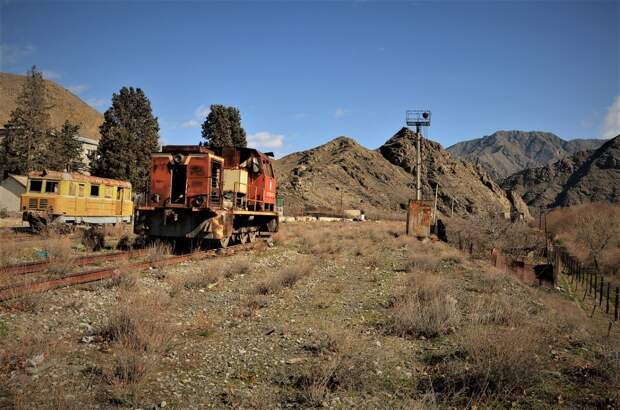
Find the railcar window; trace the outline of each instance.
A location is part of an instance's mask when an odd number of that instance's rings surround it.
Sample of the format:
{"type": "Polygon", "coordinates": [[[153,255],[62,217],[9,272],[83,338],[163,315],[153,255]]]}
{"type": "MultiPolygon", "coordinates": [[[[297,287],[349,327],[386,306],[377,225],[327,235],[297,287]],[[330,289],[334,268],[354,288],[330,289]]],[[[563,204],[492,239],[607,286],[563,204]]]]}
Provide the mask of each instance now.
{"type": "Polygon", "coordinates": [[[117,192],[116,199],[119,200],[123,198],[123,188],[118,188],[117,192]]]}
{"type": "Polygon", "coordinates": [[[58,182],[54,181],[46,181],[46,185],[45,190],[46,193],[58,193],[58,182]]]}
{"type": "Polygon", "coordinates": [[[90,190],[90,196],[98,197],[99,195],[99,185],[91,185],[90,190]]]}
{"type": "Polygon", "coordinates": [[[32,192],[41,192],[42,190],[42,182],[44,181],[38,180],[31,180],[30,183],[30,187],[29,191],[32,192]]]}

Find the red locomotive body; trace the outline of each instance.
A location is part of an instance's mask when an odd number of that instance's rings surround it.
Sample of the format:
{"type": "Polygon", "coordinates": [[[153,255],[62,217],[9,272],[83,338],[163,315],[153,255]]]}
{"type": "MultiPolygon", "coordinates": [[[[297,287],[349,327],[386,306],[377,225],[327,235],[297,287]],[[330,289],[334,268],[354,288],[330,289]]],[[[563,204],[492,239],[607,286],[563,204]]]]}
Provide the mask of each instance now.
{"type": "Polygon", "coordinates": [[[275,211],[276,193],[276,181],[271,162],[268,156],[250,148],[225,147],[214,151],[201,146],[163,146],[162,152],[152,153],[151,188],[148,205],[137,208],[135,232],[152,239],[164,239],[180,241],[212,241],[218,246],[225,246],[231,241],[244,242],[251,241],[261,232],[276,232],[278,227],[278,216],[275,211]]]}

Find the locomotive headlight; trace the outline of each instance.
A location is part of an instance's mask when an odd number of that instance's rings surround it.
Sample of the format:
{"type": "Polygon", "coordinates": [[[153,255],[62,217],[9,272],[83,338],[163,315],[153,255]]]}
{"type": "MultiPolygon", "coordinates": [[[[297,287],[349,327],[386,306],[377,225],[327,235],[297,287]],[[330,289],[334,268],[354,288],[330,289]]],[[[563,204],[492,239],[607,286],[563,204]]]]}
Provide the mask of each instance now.
{"type": "Polygon", "coordinates": [[[182,154],[178,153],[174,155],[173,158],[174,163],[179,164],[181,164],[183,162],[184,158],[182,154]]]}
{"type": "Polygon", "coordinates": [[[198,207],[202,206],[204,204],[205,200],[204,196],[199,196],[195,198],[194,201],[193,200],[195,206],[198,207]]]}

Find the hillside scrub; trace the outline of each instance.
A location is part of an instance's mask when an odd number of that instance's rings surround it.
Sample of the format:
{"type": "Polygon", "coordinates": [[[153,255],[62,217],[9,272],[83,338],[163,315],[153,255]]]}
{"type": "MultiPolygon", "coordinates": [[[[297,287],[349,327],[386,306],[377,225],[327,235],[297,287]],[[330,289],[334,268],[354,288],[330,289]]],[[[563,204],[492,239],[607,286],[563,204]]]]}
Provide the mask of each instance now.
{"type": "Polygon", "coordinates": [[[14,303],[0,305],[0,408],[73,408],[77,402],[81,408],[365,408],[390,409],[507,408],[606,408],[620,401],[617,362],[613,360],[620,344],[620,328],[614,325],[607,336],[607,323],[586,311],[566,293],[529,286],[442,242],[423,242],[405,235],[403,222],[372,222],[356,223],[283,223],[272,247],[262,246],[230,256],[194,260],[136,273],[128,285],[100,283],[58,289],[38,295],[34,310],[16,308],[14,303]]]}
{"type": "Polygon", "coordinates": [[[620,204],[592,203],[566,208],[556,208],[547,215],[547,228],[554,238],[567,248],[570,253],[586,264],[591,264],[602,274],[620,275],[620,204]]]}

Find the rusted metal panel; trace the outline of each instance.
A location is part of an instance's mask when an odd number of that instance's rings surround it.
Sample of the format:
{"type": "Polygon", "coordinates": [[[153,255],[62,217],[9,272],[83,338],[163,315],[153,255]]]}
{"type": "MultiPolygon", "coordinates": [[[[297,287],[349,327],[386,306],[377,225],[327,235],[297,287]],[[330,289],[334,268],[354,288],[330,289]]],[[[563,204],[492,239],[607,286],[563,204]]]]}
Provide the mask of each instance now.
{"type": "Polygon", "coordinates": [[[209,156],[191,156],[190,154],[187,175],[187,197],[190,204],[195,207],[206,207],[209,205],[208,200],[210,192],[210,164],[211,162],[209,156]],[[195,199],[201,199],[197,197],[203,197],[204,199],[198,203],[195,199]]]}
{"type": "Polygon", "coordinates": [[[494,248],[491,253],[490,263],[497,269],[517,278],[522,282],[530,285],[553,286],[555,281],[553,271],[553,266],[549,264],[542,264],[528,263],[522,260],[503,255],[499,249],[494,248]]]}
{"type": "Polygon", "coordinates": [[[407,235],[415,236],[421,238],[426,238],[430,236],[430,232],[433,201],[427,200],[410,200],[407,215],[407,227],[406,231],[407,235]]]}
{"type": "Polygon", "coordinates": [[[169,165],[172,157],[170,155],[160,156],[152,156],[151,183],[151,193],[150,204],[155,205],[162,204],[169,199],[171,190],[171,171],[169,165]]]}

